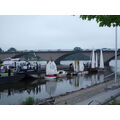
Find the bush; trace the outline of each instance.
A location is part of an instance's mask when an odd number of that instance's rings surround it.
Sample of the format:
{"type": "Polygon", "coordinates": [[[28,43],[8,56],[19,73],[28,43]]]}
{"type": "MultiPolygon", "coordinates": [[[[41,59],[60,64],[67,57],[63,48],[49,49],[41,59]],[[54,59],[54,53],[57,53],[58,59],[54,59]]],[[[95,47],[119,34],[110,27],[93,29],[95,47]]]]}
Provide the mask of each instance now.
{"type": "Polygon", "coordinates": [[[111,100],[111,101],[106,104],[108,105],[120,105],[118,101],[116,101],[116,100],[112,95],[111,100]]]}
{"type": "Polygon", "coordinates": [[[25,105],[32,105],[36,102],[35,101],[33,97],[28,97],[28,98],[20,104],[25,105]]]}

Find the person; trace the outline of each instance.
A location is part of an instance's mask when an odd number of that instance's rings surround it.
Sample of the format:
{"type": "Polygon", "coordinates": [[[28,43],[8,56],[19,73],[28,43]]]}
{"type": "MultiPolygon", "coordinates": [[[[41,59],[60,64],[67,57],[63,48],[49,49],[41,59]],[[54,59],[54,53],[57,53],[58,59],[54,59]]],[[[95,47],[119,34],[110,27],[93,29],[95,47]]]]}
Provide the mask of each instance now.
{"type": "Polygon", "coordinates": [[[27,69],[30,69],[30,65],[31,66],[29,61],[27,64],[27,69]]]}
{"type": "Polygon", "coordinates": [[[9,67],[8,72],[8,76],[11,76],[11,69],[9,67]]]}
{"type": "Polygon", "coordinates": [[[38,71],[38,63],[36,61],[36,71],[38,71]]]}
{"type": "Polygon", "coordinates": [[[72,62],[69,66],[69,70],[72,72],[73,70],[73,66],[72,62]]]}

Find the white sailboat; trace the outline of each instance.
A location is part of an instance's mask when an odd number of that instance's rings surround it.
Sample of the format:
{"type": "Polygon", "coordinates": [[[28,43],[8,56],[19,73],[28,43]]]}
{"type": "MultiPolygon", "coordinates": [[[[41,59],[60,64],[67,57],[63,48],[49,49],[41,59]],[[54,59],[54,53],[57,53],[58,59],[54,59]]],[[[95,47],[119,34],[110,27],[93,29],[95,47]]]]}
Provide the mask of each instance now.
{"type": "Polygon", "coordinates": [[[46,72],[45,79],[48,80],[56,79],[57,77],[57,67],[54,61],[49,61],[47,65],[46,66],[46,72]]]}
{"type": "Polygon", "coordinates": [[[103,53],[101,48],[100,55],[100,64],[99,68],[100,70],[104,70],[104,66],[103,53]]]}
{"type": "Polygon", "coordinates": [[[95,53],[93,48],[92,55],[91,64],[91,68],[89,69],[89,73],[97,73],[98,71],[96,67],[97,63],[96,65],[95,58],[95,53]]]}
{"type": "Polygon", "coordinates": [[[80,72],[84,71],[84,66],[82,60],[79,65],[79,70],[80,72]]]}

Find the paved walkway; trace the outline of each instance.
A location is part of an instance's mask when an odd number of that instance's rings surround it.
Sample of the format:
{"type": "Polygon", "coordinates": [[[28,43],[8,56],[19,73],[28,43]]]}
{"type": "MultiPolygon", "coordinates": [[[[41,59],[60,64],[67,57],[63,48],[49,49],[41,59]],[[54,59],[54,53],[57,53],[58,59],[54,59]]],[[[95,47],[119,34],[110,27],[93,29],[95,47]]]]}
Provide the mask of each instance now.
{"type": "Polygon", "coordinates": [[[112,81],[107,81],[105,84],[105,82],[91,87],[81,90],[76,91],[71,93],[69,93],[65,95],[55,97],[55,104],[58,105],[62,105],[66,104],[73,105],[84,105],[93,104],[91,105],[101,104],[110,98],[112,97],[110,96],[116,96],[114,95],[120,94],[120,88],[119,88],[112,90],[107,90],[106,92],[105,88],[108,86],[112,85],[114,82],[114,80],[110,80],[112,81]]]}
{"type": "Polygon", "coordinates": [[[95,105],[102,104],[111,99],[111,96],[115,96],[119,94],[120,96],[120,88],[113,90],[109,90],[101,93],[90,98],[81,102],[75,104],[78,105],[95,105]]]}

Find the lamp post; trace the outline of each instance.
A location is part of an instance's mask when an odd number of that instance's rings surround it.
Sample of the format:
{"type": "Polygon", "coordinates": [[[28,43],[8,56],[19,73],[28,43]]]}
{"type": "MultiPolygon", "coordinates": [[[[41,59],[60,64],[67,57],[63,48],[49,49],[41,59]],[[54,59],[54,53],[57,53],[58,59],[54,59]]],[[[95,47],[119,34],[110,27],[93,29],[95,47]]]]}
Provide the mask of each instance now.
{"type": "Polygon", "coordinates": [[[117,25],[115,28],[115,84],[117,81],[117,25]]]}

